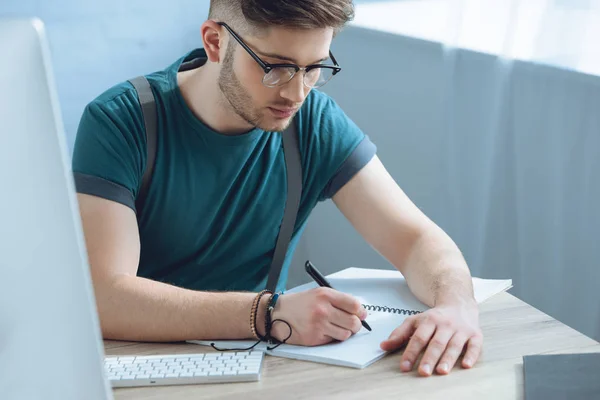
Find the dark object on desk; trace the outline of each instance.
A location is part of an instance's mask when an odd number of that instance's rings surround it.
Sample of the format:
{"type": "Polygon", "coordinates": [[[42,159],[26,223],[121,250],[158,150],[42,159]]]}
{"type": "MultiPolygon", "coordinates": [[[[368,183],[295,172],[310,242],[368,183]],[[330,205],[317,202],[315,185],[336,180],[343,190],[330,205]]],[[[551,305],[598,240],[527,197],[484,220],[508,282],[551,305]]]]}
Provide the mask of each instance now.
{"type": "MultiPolygon", "coordinates": [[[[305,268],[307,272],[319,286],[332,288],[332,287],[323,275],[314,266],[310,261],[306,261],[305,268]]],[[[362,320],[361,322],[363,327],[372,332],[371,328],[366,321],[362,320]]]]}
{"type": "Polygon", "coordinates": [[[525,400],[600,400],[600,353],[591,353],[587,354],[560,354],[523,356],[525,394],[525,400]]]}

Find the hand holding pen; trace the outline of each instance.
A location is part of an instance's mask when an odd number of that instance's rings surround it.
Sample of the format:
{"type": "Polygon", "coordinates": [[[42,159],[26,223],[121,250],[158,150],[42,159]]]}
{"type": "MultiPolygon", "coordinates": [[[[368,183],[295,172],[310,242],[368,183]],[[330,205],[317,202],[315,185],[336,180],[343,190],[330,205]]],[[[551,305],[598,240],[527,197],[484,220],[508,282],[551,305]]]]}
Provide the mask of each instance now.
{"type": "MultiPolygon", "coordinates": [[[[327,280],[313,264],[308,260],[305,265],[305,268],[307,272],[319,286],[324,287],[333,288],[327,280]]],[[[362,326],[366,328],[367,330],[371,331],[372,329],[363,318],[361,321],[362,326]]]]}
{"type": "Polygon", "coordinates": [[[367,317],[367,312],[358,299],[351,295],[331,288],[327,281],[310,262],[306,262],[306,269],[321,287],[294,293],[286,293],[280,296],[272,313],[272,320],[280,319],[290,324],[278,323],[274,324],[271,332],[276,339],[282,340],[290,336],[290,326],[292,330],[290,338],[285,343],[309,346],[313,346],[325,344],[335,341],[345,341],[358,332],[364,327],[371,331],[370,326],[363,320],[367,317]]]}

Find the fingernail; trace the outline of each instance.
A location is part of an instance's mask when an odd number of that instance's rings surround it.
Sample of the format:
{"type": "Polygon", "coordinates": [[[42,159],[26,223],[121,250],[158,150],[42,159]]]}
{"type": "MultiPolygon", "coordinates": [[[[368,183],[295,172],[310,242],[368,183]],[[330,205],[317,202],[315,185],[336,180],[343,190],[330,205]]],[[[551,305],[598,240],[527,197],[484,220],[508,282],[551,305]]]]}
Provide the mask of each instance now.
{"type": "Polygon", "coordinates": [[[465,361],[464,359],[464,362],[467,367],[471,367],[472,365],[472,361],[470,359],[466,359],[465,361]]]}
{"type": "Polygon", "coordinates": [[[446,363],[442,363],[440,366],[440,370],[443,372],[448,372],[448,364],[446,363]]]}
{"type": "Polygon", "coordinates": [[[403,369],[407,370],[411,368],[411,362],[409,361],[403,361],[401,365],[402,369],[403,369]]]}
{"type": "Polygon", "coordinates": [[[431,366],[428,364],[426,364],[422,366],[422,371],[426,374],[428,375],[431,374],[431,366]]]}
{"type": "Polygon", "coordinates": [[[367,315],[368,317],[368,313],[364,308],[361,313],[361,319],[364,319],[362,320],[366,319],[367,315]]]}

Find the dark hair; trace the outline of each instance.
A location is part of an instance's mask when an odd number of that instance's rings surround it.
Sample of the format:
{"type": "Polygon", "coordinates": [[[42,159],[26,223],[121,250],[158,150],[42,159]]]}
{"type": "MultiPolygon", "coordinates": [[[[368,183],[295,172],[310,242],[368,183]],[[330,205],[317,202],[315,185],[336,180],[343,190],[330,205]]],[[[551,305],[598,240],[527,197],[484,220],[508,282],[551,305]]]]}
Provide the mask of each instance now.
{"type": "Polygon", "coordinates": [[[342,29],[345,24],[354,18],[354,9],[353,0],[210,0],[209,19],[218,19],[225,22],[237,21],[241,16],[249,26],[256,28],[267,28],[271,26],[279,26],[310,29],[319,28],[333,28],[335,33],[342,29]]]}

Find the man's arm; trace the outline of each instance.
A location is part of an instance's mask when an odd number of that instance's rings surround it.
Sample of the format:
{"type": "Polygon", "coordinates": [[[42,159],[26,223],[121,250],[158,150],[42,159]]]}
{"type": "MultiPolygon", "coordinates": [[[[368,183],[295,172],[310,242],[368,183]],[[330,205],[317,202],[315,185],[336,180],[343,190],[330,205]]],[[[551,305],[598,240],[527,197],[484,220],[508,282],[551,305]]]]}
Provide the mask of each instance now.
{"type": "Polygon", "coordinates": [[[362,170],[337,192],[333,199],[336,205],[368,243],[401,272],[415,296],[434,309],[416,316],[411,317],[382,344],[383,349],[390,350],[398,347],[412,337],[403,356],[403,370],[410,371],[420,352],[431,342],[421,362],[421,374],[429,375],[441,357],[438,372],[448,373],[465,344],[469,341],[469,348],[462,365],[469,368],[479,356],[482,338],[478,323],[477,305],[474,298],[471,275],[462,254],[448,235],[420,211],[405,194],[385,169],[376,155],[362,170]]]}
{"type": "Polygon", "coordinates": [[[412,292],[424,303],[431,307],[447,298],[462,297],[472,299],[473,295],[471,278],[467,265],[458,248],[448,235],[427,217],[405,194],[389,174],[376,155],[370,162],[333,197],[335,204],[367,242],[403,274],[412,292]]]}
{"type": "Polygon", "coordinates": [[[198,338],[252,338],[249,322],[250,310],[256,293],[213,293],[192,291],[136,276],[140,253],[140,244],[136,216],[132,209],[116,202],[84,194],[78,194],[78,198],[99,316],[104,337],[110,339],[140,341],[177,341],[198,338]]]}
{"type": "MultiPolygon", "coordinates": [[[[139,341],[179,341],[193,339],[251,339],[250,312],[256,293],[221,292],[217,293],[188,290],[136,276],[140,253],[140,243],[136,216],[132,209],[124,205],[98,197],[78,193],[78,198],[98,310],[103,336],[108,339],[139,341]]],[[[361,328],[360,318],[364,318],[366,314],[359,301],[351,296],[324,288],[319,288],[302,293],[288,294],[280,297],[273,317],[285,319],[293,329],[289,343],[311,345],[326,343],[332,340],[344,340],[361,328]]],[[[268,296],[263,296],[258,310],[257,329],[260,334],[265,334],[265,313],[268,296]]],[[[277,324],[274,335],[282,341],[290,332],[283,324],[277,324]]]]}

